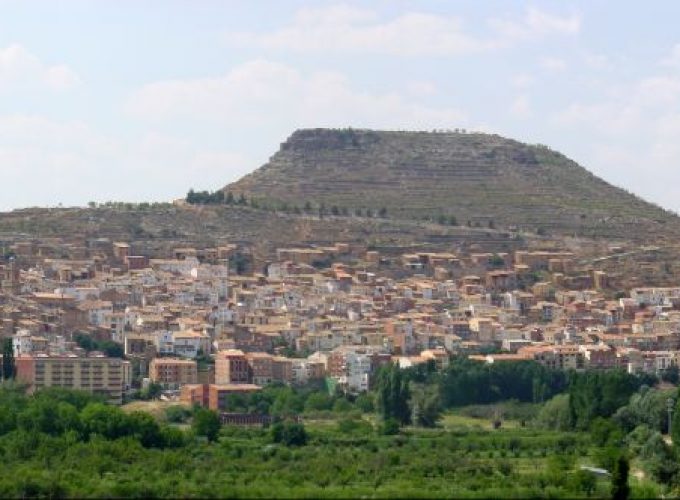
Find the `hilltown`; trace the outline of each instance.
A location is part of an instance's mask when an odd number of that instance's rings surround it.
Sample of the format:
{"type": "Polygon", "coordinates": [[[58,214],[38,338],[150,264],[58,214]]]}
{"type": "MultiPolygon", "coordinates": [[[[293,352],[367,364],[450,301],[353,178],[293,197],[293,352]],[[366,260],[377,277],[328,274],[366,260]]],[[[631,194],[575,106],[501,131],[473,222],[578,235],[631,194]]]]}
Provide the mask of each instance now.
{"type": "MultiPolygon", "coordinates": [[[[384,252],[352,244],[277,249],[276,258],[262,263],[262,273],[237,274],[249,260],[248,249],[235,244],[206,248],[171,248],[161,259],[138,254],[132,244],[100,238],[79,245],[56,238],[45,240],[23,238],[5,241],[0,256],[0,335],[12,339],[17,379],[33,390],[53,385],[102,393],[113,403],[121,403],[145,385],[158,384],[167,396],[225,411],[229,394],[257,391],[270,382],[303,385],[313,380],[325,380],[329,389],[358,393],[368,390],[373,375],[382,364],[395,363],[402,368],[429,362],[444,368],[452,355],[466,355],[482,363],[512,362],[529,359],[556,369],[622,368],[628,371],[656,373],[677,369],[680,352],[680,287],[626,287],[620,276],[583,264],[582,257],[562,248],[500,252],[384,252]]],[[[615,269],[628,253],[625,248],[607,247],[605,260],[615,269]]]]}

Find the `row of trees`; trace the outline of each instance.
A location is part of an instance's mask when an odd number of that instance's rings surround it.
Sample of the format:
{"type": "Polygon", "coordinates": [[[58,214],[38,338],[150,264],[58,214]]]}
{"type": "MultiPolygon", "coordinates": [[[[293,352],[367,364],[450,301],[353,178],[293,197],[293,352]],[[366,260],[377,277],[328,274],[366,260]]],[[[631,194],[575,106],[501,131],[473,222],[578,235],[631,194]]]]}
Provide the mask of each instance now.
{"type": "Polygon", "coordinates": [[[190,189],[185,199],[189,204],[210,205],[239,205],[243,206],[248,205],[248,200],[242,192],[236,199],[231,191],[226,193],[222,190],[218,190],[213,192],[207,191],[199,191],[197,192],[192,189],[190,189]]]}
{"type": "Polygon", "coordinates": [[[151,415],[141,412],[124,413],[120,408],[105,404],[99,397],[87,393],[55,388],[45,389],[30,397],[24,395],[22,386],[5,386],[0,391],[0,436],[15,432],[41,433],[52,436],[68,435],[77,441],[87,441],[96,435],[101,438],[111,440],[127,437],[131,437],[137,440],[145,447],[163,448],[181,446],[184,442],[185,436],[179,429],[159,425],[151,415]]]}
{"type": "Polygon", "coordinates": [[[99,340],[86,333],[78,332],[73,337],[77,344],[88,352],[93,351],[100,351],[111,357],[124,358],[124,350],[122,345],[116,342],[109,340],[99,340]]]}
{"type": "Polygon", "coordinates": [[[213,192],[207,191],[194,191],[192,188],[188,193],[185,199],[189,204],[202,205],[222,205],[249,206],[253,208],[278,212],[297,214],[317,215],[320,217],[329,216],[349,216],[366,217],[370,218],[374,217],[385,218],[389,215],[386,206],[379,209],[363,208],[359,207],[351,210],[346,207],[341,207],[334,205],[329,207],[322,203],[315,206],[308,200],[302,207],[284,202],[277,205],[273,206],[260,202],[254,199],[249,199],[242,193],[236,197],[232,192],[228,191],[218,190],[213,192]]]}
{"type": "Polygon", "coordinates": [[[493,364],[489,365],[462,358],[454,358],[445,370],[437,371],[431,363],[404,370],[394,365],[383,367],[376,377],[375,388],[377,408],[385,422],[393,421],[400,425],[412,423],[426,427],[434,427],[444,409],[474,405],[485,405],[510,401],[521,403],[547,403],[538,417],[539,425],[564,430],[587,430],[595,419],[611,417],[618,411],[615,417],[633,427],[637,424],[635,418],[642,419],[643,413],[652,422],[662,422],[665,407],[657,391],[630,399],[641,387],[654,382],[656,378],[646,375],[632,375],[620,370],[576,372],[549,369],[533,361],[493,364]]]}

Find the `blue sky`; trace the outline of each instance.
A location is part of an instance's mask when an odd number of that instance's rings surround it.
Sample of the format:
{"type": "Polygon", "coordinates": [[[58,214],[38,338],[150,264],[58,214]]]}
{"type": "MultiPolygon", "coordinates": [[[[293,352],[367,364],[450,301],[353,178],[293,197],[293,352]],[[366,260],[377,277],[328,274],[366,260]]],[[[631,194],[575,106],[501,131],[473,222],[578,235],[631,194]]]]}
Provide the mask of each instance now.
{"type": "Polygon", "coordinates": [[[633,1],[535,2],[423,0],[381,0],[357,2],[285,1],[38,1],[0,0],[0,187],[0,211],[25,206],[85,205],[89,201],[164,201],[183,196],[189,188],[214,190],[263,164],[295,128],[320,126],[419,130],[463,128],[500,134],[560,150],[603,178],[670,209],[680,210],[680,88],[680,1],[633,1]]]}

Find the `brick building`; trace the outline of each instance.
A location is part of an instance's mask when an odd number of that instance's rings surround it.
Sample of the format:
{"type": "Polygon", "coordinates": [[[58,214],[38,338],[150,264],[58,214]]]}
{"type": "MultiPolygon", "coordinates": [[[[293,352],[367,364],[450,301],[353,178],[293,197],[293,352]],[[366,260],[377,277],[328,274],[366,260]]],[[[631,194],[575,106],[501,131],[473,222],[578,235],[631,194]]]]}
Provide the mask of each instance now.
{"type": "Polygon", "coordinates": [[[16,365],[16,377],[18,381],[28,384],[30,393],[46,387],[59,387],[84,391],[105,395],[109,402],[115,404],[122,404],[122,392],[129,384],[131,374],[130,363],[118,358],[109,358],[101,356],[89,357],[78,357],[74,355],[58,356],[49,356],[45,354],[18,356],[15,361],[16,365]]]}
{"type": "Polygon", "coordinates": [[[154,358],[149,365],[149,376],[151,381],[159,384],[168,389],[177,389],[182,386],[188,384],[195,384],[198,382],[197,363],[192,360],[169,358],[154,358]]]}

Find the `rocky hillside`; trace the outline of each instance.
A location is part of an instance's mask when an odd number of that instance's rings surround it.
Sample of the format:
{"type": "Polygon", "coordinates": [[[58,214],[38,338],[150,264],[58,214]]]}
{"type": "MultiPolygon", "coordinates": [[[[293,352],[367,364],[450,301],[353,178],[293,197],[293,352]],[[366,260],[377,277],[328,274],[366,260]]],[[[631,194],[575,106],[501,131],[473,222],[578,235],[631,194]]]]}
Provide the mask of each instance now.
{"type": "Polygon", "coordinates": [[[157,256],[170,255],[171,249],[177,246],[208,246],[225,243],[238,243],[251,248],[258,259],[265,260],[274,256],[277,247],[305,245],[323,245],[341,242],[374,247],[389,253],[389,248],[437,251],[465,250],[476,251],[510,251],[526,247],[529,241],[539,242],[544,238],[499,230],[458,227],[402,220],[371,218],[300,215],[281,213],[247,207],[225,206],[176,206],[168,205],[146,206],[122,204],[118,207],[45,209],[41,208],[24,209],[0,214],[0,243],[18,238],[36,238],[45,241],[55,238],[84,241],[100,237],[131,242],[138,253],[157,256]]]}
{"type": "Polygon", "coordinates": [[[386,210],[389,218],[442,220],[454,217],[462,225],[508,228],[542,233],[617,238],[646,239],[680,235],[680,218],[600,179],[563,155],[543,146],[529,145],[495,135],[462,133],[390,132],[363,130],[306,129],[296,131],[264,166],[223,189],[236,195],[243,194],[263,205],[273,207],[308,207],[345,210],[349,213],[386,210]]]}

